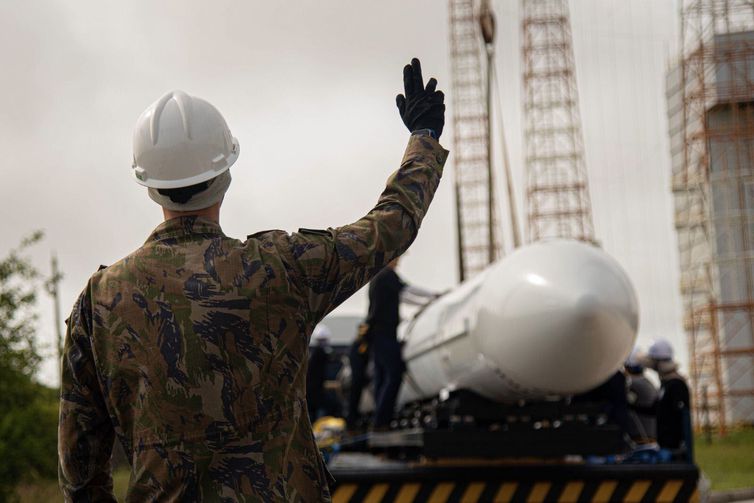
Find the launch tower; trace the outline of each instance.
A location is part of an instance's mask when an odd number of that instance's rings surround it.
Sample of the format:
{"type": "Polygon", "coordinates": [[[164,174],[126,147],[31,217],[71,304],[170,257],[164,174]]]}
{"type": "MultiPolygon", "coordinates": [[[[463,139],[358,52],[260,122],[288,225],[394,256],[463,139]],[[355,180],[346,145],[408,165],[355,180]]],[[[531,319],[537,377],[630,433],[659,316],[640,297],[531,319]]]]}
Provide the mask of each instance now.
{"type": "Polygon", "coordinates": [[[451,63],[453,103],[455,187],[459,266],[459,276],[461,281],[475,275],[500,256],[500,240],[496,212],[493,169],[491,164],[490,115],[482,58],[484,40],[482,35],[479,15],[485,3],[472,0],[450,0],[451,63]]]}
{"type": "Polygon", "coordinates": [[[568,238],[586,241],[594,241],[593,225],[580,119],[568,7],[567,0],[522,0],[522,26],[525,163],[527,178],[528,241],[532,242],[551,237],[568,238]]]}

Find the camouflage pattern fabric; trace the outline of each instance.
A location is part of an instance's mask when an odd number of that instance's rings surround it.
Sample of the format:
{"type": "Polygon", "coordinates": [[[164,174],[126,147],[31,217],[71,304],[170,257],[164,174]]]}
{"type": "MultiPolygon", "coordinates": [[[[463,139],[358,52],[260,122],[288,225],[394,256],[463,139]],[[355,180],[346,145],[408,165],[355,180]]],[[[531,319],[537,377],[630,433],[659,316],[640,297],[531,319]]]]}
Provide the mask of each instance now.
{"type": "Polygon", "coordinates": [[[60,482],[67,501],[114,501],[109,461],[115,437],[121,442],[132,466],[127,501],[329,501],[329,475],[315,444],[305,402],[305,380],[309,337],[318,321],[363,286],[388,262],[405,251],[414,239],[438,185],[448,152],[428,136],[412,136],[399,171],[392,175],[376,206],[365,217],[350,225],[327,230],[271,231],[257,233],[242,241],[226,237],[218,224],[195,216],[171,219],[158,226],[143,246],[124,259],[93,274],[76,304],[68,323],[63,362],[59,432],[60,482]]]}

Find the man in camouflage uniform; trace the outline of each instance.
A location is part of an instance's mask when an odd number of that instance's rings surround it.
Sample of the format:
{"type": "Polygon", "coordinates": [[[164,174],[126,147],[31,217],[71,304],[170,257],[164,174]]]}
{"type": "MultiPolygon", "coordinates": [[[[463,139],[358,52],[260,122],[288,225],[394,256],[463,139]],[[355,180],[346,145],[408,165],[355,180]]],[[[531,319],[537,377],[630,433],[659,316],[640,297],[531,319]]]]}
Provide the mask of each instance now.
{"type": "Polygon", "coordinates": [[[412,133],[400,169],[391,176],[375,207],[356,223],[326,230],[262,231],[241,241],[225,236],[218,223],[221,198],[229,182],[228,168],[239,151],[218,111],[205,102],[176,91],[164,97],[142,115],[143,126],[135,139],[135,175],[164,209],[166,220],[156,228],[143,246],[117,263],[94,273],[74,307],[68,324],[63,361],[59,432],[60,483],[67,501],[114,501],[109,461],[116,436],[124,448],[132,468],[127,501],[329,501],[328,474],[314,441],[304,396],[308,341],[312,330],[322,318],[368,282],[387,263],[404,252],[413,241],[440,180],[447,153],[437,141],[444,123],[444,99],[433,78],[424,88],[418,59],[404,69],[405,96],[396,98],[401,117],[412,133]],[[222,150],[206,158],[207,169],[221,174],[209,180],[201,173],[183,177],[185,187],[153,177],[177,158],[188,165],[200,159],[208,146],[222,150]],[[197,138],[212,133],[191,117],[216,113],[225,129],[225,139],[196,146],[197,138]],[[178,129],[165,128],[160,121],[172,113],[178,129]],[[171,148],[154,151],[168,141],[171,148]]]}

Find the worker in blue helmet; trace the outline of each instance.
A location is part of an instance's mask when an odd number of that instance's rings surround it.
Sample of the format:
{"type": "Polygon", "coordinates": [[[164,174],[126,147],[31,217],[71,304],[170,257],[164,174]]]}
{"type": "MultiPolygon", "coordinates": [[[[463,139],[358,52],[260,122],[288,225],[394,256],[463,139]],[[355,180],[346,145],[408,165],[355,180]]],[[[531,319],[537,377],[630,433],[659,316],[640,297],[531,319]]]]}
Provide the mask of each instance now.
{"type": "Polygon", "coordinates": [[[627,381],[627,396],[629,407],[629,436],[638,444],[648,444],[656,441],[656,416],[654,408],[658,398],[658,391],[654,384],[644,375],[643,355],[638,348],[634,348],[624,365],[627,381]]]}

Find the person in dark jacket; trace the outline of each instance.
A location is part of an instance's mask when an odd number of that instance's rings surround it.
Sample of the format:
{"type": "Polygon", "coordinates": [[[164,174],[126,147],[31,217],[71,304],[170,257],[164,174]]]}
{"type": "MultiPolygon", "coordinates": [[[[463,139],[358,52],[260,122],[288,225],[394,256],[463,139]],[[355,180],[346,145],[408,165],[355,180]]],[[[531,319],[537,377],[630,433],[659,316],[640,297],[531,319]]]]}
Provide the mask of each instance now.
{"type": "Polygon", "coordinates": [[[368,382],[367,369],[371,352],[368,338],[369,326],[365,323],[361,323],[358,328],[357,335],[350,347],[348,356],[351,374],[351,382],[348,395],[348,410],[346,419],[349,429],[354,430],[358,428],[360,416],[359,407],[364,389],[368,382]]]}
{"type": "Polygon", "coordinates": [[[673,359],[673,349],[670,343],[664,339],[660,339],[653,343],[648,352],[648,365],[657,372],[661,383],[658,400],[655,407],[657,419],[657,442],[660,447],[674,451],[685,450],[687,459],[692,459],[692,444],[690,410],[690,394],[686,380],[677,372],[677,364],[673,359]]]}
{"type": "Polygon", "coordinates": [[[656,438],[656,416],[654,408],[658,398],[658,391],[654,384],[644,375],[644,366],[636,348],[625,362],[625,370],[628,383],[629,426],[629,436],[640,445],[654,442],[656,438]]]}
{"type": "Polygon", "coordinates": [[[327,365],[332,351],[330,344],[331,333],[329,329],[326,325],[320,324],[315,327],[312,337],[313,344],[309,352],[306,386],[307,408],[312,425],[318,419],[320,410],[323,406],[327,365]]]}
{"type": "Polygon", "coordinates": [[[397,338],[397,329],[400,322],[399,307],[402,302],[421,306],[438,295],[416,287],[407,285],[398,275],[395,270],[398,264],[398,259],[392,261],[374,277],[369,286],[369,311],[367,319],[368,333],[374,365],[374,392],[375,400],[374,429],[383,429],[388,427],[393,415],[405,367],[402,357],[401,346],[397,338]]]}

